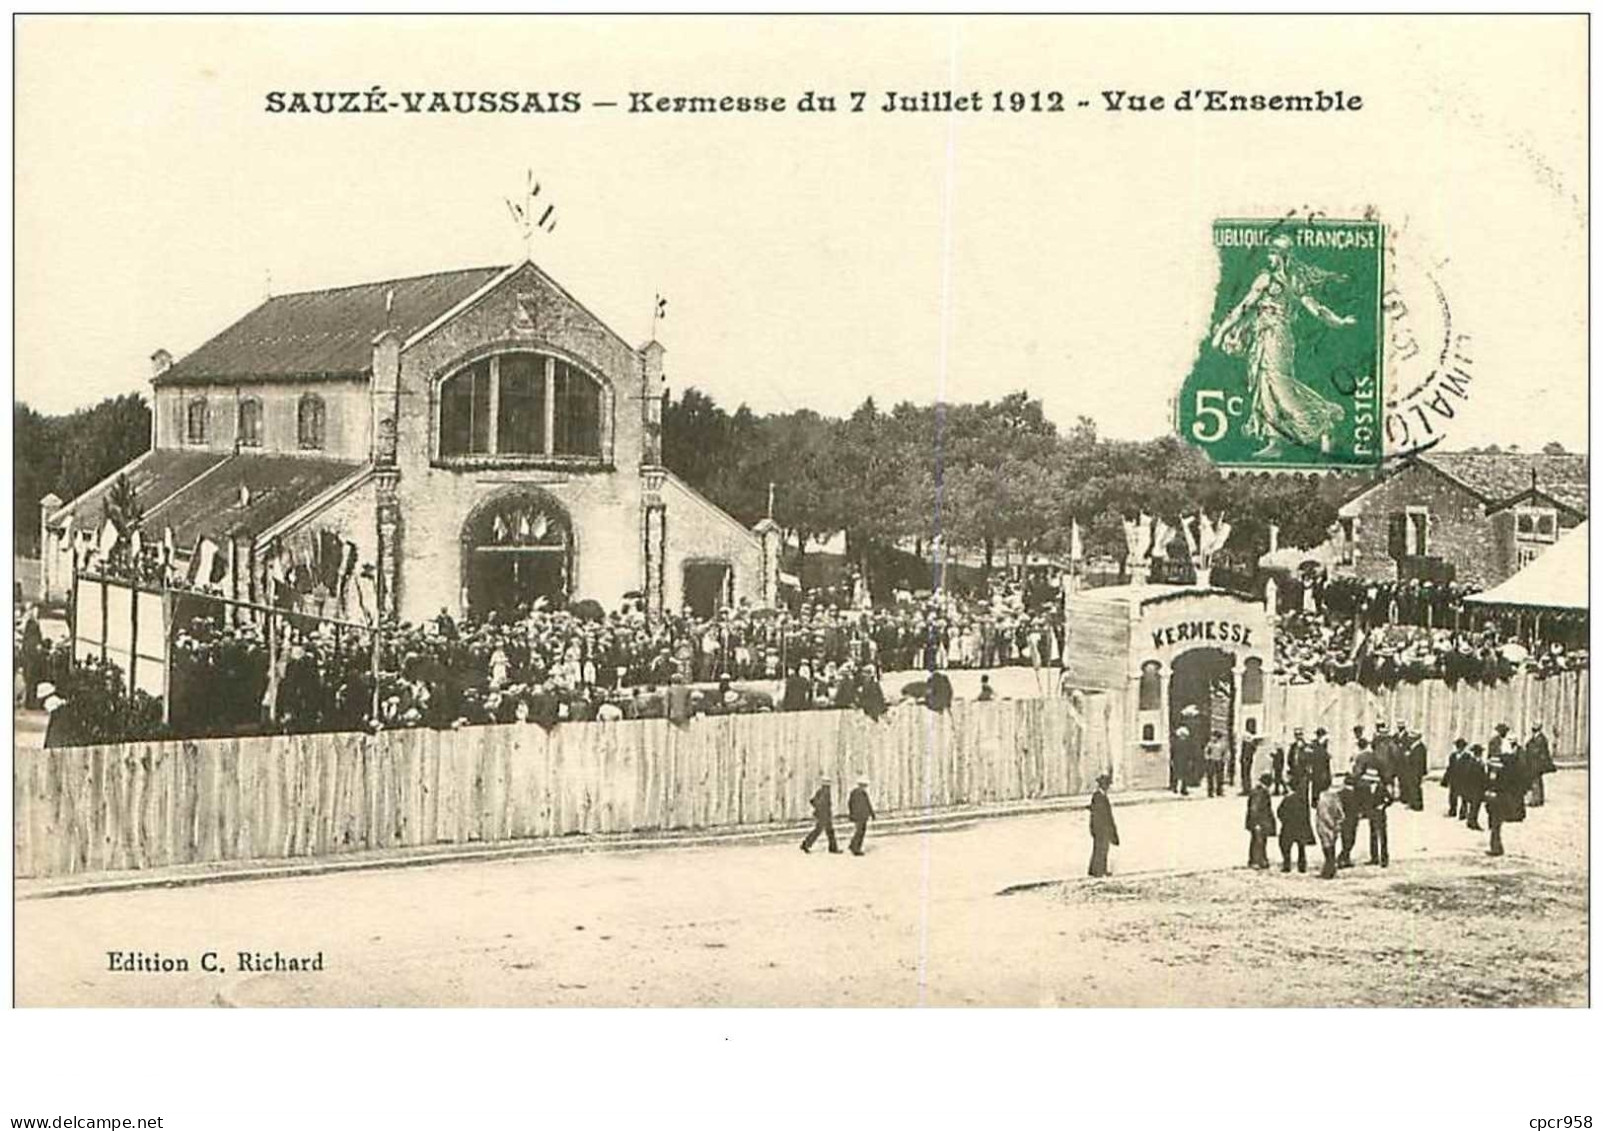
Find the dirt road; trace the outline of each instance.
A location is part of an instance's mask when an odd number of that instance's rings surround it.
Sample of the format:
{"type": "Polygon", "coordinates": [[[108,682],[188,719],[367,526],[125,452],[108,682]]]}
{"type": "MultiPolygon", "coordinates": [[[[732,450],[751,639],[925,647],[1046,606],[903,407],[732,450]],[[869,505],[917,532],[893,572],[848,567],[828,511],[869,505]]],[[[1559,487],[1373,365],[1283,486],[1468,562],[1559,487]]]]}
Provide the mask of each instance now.
{"type": "Polygon", "coordinates": [[[801,854],[795,844],[738,845],[506,861],[24,901],[16,906],[18,1004],[129,1005],[1317,1005],[1586,1004],[1586,772],[1569,770],[1549,779],[1549,804],[1508,833],[1509,857],[1487,858],[1485,840],[1444,817],[1445,793],[1429,784],[1426,813],[1392,810],[1392,867],[1356,867],[1336,880],[1246,871],[1242,800],[1201,798],[1121,808],[1112,879],[1085,881],[1085,814],[1009,817],[942,832],[871,838],[868,856],[801,854]],[[240,972],[237,952],[323,958],[320,972],[240,972]],[[186,972],[112,972],[108,951],[187,961],[186,972]],[[199,968],[209,950],[225,972],[199,968]]]}

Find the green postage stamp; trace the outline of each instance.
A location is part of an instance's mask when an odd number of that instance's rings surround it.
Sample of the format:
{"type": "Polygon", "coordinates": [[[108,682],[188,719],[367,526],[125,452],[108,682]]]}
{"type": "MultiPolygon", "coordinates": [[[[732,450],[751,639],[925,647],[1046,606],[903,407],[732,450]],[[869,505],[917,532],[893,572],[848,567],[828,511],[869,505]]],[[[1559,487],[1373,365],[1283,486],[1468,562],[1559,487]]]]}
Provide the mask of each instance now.
{"type": "Polygon", "coordinates": [[[1265,470],[1374,467],[1382,460],[1383,388],[1381,310],[1384,230],[1380,222],[1281,218],[1216,220],[1212,234],[1220,275],[1207,333],[1177,403],[1177,429],[1219,466],[1265,470]]]}

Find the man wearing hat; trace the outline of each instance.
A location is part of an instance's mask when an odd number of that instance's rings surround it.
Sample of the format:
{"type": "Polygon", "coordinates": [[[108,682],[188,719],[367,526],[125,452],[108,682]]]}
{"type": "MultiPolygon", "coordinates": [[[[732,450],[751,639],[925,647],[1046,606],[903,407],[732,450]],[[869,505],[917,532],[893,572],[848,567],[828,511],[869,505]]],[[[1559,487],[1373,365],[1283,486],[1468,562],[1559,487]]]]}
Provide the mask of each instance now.
{"type": "Polygon", "coordinates": [[[1261,870],[1268,870],[1267,842],[1277,831],[1269,787],[1273,779],[1271,774],[1261,774],[1258,783],[1248,795],[1245,826],[1250,835],[1248,863],[1249,867],[1261,870]]]}
{"type": "Polygon", "coordinates": [[[850,852],[856,856],[864,856],[863,847],[868,822],[877,817],[867,792],[868,778],[859,776],[848,800],[848,815],[854,826],[854,833],[849,843],[850,852]]]}
{"type": "Polygon", "coordinates": [[[1357,827],[1364,815],[1366,792],[1357,773],[1351,772],[1344,775],[1340,791],[1342,814],[1340,851],[1337,858],[1337,867],[1347,868],[1352,866],[1351,854],[1356,841],[1357,827]]]}
{"type": "Polygon", "coordinates": [[[1369,824],[1369,864],[1389,867],[1389,845],[1386,809],[1392,802],[1393,798],[1387,783],[1375,768],[1366,769],[1360,782],[1365,792],[1364,808],[1369,824]]]}
{"type": "Polygon", "coordinates": [[[1310,798],[1310,808],[1315,806],[1319,797],[1332,783],[1332,769],[1328,733],[1325,728],[1316,728],[1314,739],[1307,751],[1306,760],[1308,779],[1311,787],[1310,798]]]}
{"type": "Polygon", "coordinates": [[[37,697],[48,716],[44,737],[44,748],[55,748],[81,745],[85,743],[75,710],[70,707],[66,699],[58,694],[55,685],[48,681],[38,684],[36,691],[37,697]]]}
{"type": "Polygon", "coordinates": [[[1428,754],[1422,733],[1415,733],[1400,725],[1399,729],[1401,757],[1401,771],[1402,785],[1406,788],[1401,798],[1413,812],[1423,811],[1423,783],[1428,770],[1428,754]]]}
{"type": "Polygon", "coordinates": [[[1322,879],[1336,879],[1339,860],[1338,851],[1338,841],[1346,822],[1343,791],[1335,782],[1327,782],[1325,789],[1318,796],[1316,811],[1316,831],[1323,855],[1322,879]]]}
{"type": "Polygon", "coordinates": [[[830,853],[840,854],[833,823],[832,793],[830,780],[827,776],[821,779],[821,783],[810,801],[815,821],[814,825],[801,844],[801,850],[805,853],[809,852],[821,834],[826,836],[830,853]]]}
{"type": "Polygon", "coordinates": [[[1487,774],[1484,758],[1484,748],[1479,744],[1474,744],[1460,764],[1458,788],[1461,796],[1460,815],[1471,830],[1480,831],[1479,817],[1485,797],[1487,774]]]}
{"type": "Polygon", "coordinates": [[[1093,877],[1102,877],[1108,875],[1108,848],[1119,844],[1118,832],[1107,791],[1112,781],[1112,774],[1104,772],[1096,777],[1096,787],[1091,797],[1089,812],[1089,827],[1093,845],[1088,874],[1093,877]]]}
{"type": "Polygon", "coordinates": [[[1518,823],[1525,819],[1525,792],[1527,787],[1519,753],[1506,742],[1500,754],[1488,754],[1486,769],[1485,804],[1490,832],[1489,855],[1503,856],[1502,826],[1506,823],[1518,823]]]}
{"type": "Polygon", "coordinates": [[[1548,738],[1544,732],[1543,724],[1539,721],[1532,724],[1532,732],[1524,748],[1525,768],[1530,784],[1527,802],[1530,807],[1539,807],[1545,804],[1544,774],[1557,771],[1552,756],[1548,738]]]}
{"type": "MultiPolygon", "coordinates": [[[[1448,789],[1448,806],[1447,815],[1451,818],[1459,818],[1460,803],[1463,799],[1461,787],[1463,780],[1463,764],[1469,756],[1467,739],[1460,737],[1454,740],[1454,748],[1448,756],[1447,763],[1443,773],[1441,783],[1443,787],[1448,789]]],[[[1466,808],[1468,801],[1462,801],[1466,808]]]]}
{"type": "Polygon", "coordinates": [[[1204,756],[1207,796],[1211,797],[1224,796],[1224,775],[1226,762],[1229,758],[1229,744],[1221,730],[1214,729],[1204,748],[1204,756]]]}
{"type": "Polygon", "coordinates": [[[1282,858],[1282,872],[1290,872],[1293,848],[1297,858],[1297,871],[1304,874],[1307,869],[1306,846],[1316,843],[1306,795],[1301,788],[1295,788],[1283,796],[1278,809],[1279,827],[1279,845],[1282,858]]]}

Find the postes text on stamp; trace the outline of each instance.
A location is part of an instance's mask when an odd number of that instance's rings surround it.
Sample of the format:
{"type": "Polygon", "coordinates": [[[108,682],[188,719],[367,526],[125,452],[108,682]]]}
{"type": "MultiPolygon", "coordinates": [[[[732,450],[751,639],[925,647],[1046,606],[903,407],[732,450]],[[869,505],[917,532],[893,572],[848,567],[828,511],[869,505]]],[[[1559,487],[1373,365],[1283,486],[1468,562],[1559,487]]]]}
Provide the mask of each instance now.
{"type": "Polygon", "coordinates": [[[1177,401],[1176,422],[1180,435],[1200,448],[1219,466],[1264,470],[1374,467],[1382,461],[1384,412],[1382,314],[1384,230],[1378,221],[1290,217],[1220,220],[1213,225],[1213,241],[1219,263],[1219,279],[1206,336],[1177,401]]]}

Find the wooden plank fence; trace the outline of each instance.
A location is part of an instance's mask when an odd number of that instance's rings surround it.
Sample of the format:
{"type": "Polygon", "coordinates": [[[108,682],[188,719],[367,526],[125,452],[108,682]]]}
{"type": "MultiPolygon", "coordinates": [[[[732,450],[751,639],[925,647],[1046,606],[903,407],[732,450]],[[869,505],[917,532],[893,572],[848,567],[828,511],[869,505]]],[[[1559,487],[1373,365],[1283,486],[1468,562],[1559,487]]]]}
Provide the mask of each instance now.
{"type": "Polygon", "coordinates": [[[1302,726],[1311,738],[1316,727],[1324,726],[1331,736],[1333,751],[1350,758],[1353,726],[1364,725],[1367,734],[1377,720],[1402,721],[1424,734],[1431,768],[1442,768],[1457,736],[1485,744],[1498,722],[1507,722],[1515,736],[1523,741],[1534,721],[1543,721],[1557,760],[1589,760],[1589,671],[1576,671],[1541,679],[1527,675],[1489,686],[1431,681],[1372,691],[1356,684],[1269,685],[1266,689],[1266,732],[1270,741],[1288,741],[1293,727],[1302,726]]]}
{"type": "MultiPolygon", "coordinates": [[[[14,752],[14,877],[31,878],[233,860],[321,857],[368,849],[499,842],[566,835],[751,826],[810,819],[809,798],[824,774],[834,781],[838,808],[858,775],[866,776],[881,814],[1084,794],[1099,771],[1112,769],[1117,789],[1163,788],[1167,766],[1127,741],[1123,696],[959,702],[945,715],[903,704],[876,723],[854,710],[701,717],[680,728],[659,720],[560,725],[548,733],[533,725],[205,740],[14,752]]],[[[1590,686],[1585,672],[1487,687],[1422,684],[1375,694],[1355,685],[1269,686],[1266,706],[1269,737],[1289,736],[1291,725],[1326,726],[1339,746],[1355,723],[1397,718],[1424,727],[1434,767],[1458,733],[1482,741],[1497,721],[1508,721],[1521,736],[1540,717],[1555,736],[1556,758],[1586,758],[1590,686]]]]}
{"type": "Polygon", "coordinates": [[[1121,705],[1113,696],[1088,696],[1076,705],[1062,699],[961,702],[942,715],[914,705],[899,706],[877,723],[855,710],[699,717],[682,727],[658,720],[561,725],[548,732],[533,725],[206,740],[15,752],[14,876],[28,878],[218,861],[328,856],[365,849],[496,842],[573,834],[748,826],[810,819],[809,799],[824,774],[834,780],[838,806],[859,774],[870,780],[877,810],[889,813],[1084,793],[1119,745],[1121,705]]]}

